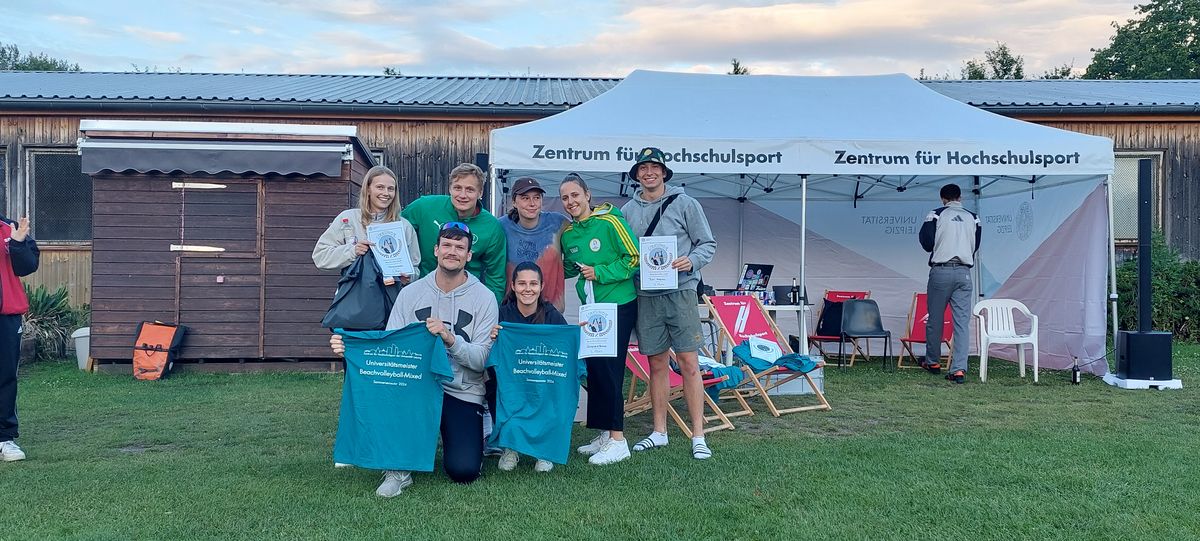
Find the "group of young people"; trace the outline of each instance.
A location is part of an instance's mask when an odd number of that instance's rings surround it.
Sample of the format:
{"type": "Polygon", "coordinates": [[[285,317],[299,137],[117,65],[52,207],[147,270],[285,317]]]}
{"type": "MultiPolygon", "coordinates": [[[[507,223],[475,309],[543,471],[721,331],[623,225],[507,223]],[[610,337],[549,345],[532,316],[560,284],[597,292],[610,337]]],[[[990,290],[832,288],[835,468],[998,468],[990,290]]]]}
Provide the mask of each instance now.
{"type": "MultiPolygon", "coordinates": [[[[409,251],[420,276],[394,277],[399,291],[386,329],[397,329],[419,321],[444,343],[455,375],[444,384],[441,424],[444,471],[455,482],[470,483],[480,476],[484,452],[484,416],[496,411],[495,374],[483,368],[493,343],[505,323],[566,324],[563,314],[566,280],[574,278],[581,303],[616,303],[617,356],[585,358],[587,391],[586,426],[599,432],[589,443],[578,448],[594,465],[605,465],[628,459],[633,452],[667,447],[667,400],[672,354],[682,375],[692,431],[691,454],[698,460],[713,456],[704,436],[703,389],[697,354],[702,341],[697,294],[701,269],[712,261],[717,244],[699,202],[668,182],[673,175],[661,150],[647,147],[640,152],[629,173],[641,186],[620,210],[608,202],[594,206],[587,182],[578,174],[568,174],[556,188],[566,216],[542,209],[547,190],[534,178],[522,177],[513,184],[513,209],[498,219],[482,207],[485,173],[473,164],[461,164],[450,172],[449,195],[424,195],[401,210],[396,195],[396,175],[385,167],[373,167],[363,178],[359,208],[347,210],[334,219],[313,250],[314,263],[322,269],[339,270],[368,252],[371,245],[365,229],[374,222],[404,222],[409,251]],[[624,435],[624,356],[636,328],[639,347],[650,359],[653,432],[630,447],[624,435]],[[678,257],[670,264],[678,273],[678,287],[666,290],[644,289],[639,284],[639,236],[673,236],[676,240],[678,257]],[[354,237],[345,235],[343,218],[353,222],[354,237]]],[[[394,497],[413,482],[411,472],[387,471],[376,495],[394,497]]],[[[520,459],[515,451],[502,450],[499,467],[512,470],[520,459]]],[[[330,340],[332,350],[341,356],[345,351],[343,338],[335,334],[330,340]]],[[[553,464],[538,459],[534,470],[549,471],[553,464]]]]}

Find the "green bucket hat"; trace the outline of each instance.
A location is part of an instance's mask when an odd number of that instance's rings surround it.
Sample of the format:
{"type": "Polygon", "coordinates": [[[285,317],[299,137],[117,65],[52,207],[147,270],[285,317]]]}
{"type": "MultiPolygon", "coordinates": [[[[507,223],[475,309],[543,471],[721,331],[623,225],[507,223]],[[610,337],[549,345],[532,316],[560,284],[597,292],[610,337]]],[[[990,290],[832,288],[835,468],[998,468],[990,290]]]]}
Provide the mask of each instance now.
{"type": "Polygon", "coordinates": [[[664,170],[664,182],[670,180],[673,175],[672,170],[665,164],[665,155],[663,151],[654,147],[646,147],[639,152],[635,163],[631,168],[629,174],[630,178],[636,181],[637,179],[636,173],[639,165],[643,163],[656,163],[661,165],[664,170]]]}

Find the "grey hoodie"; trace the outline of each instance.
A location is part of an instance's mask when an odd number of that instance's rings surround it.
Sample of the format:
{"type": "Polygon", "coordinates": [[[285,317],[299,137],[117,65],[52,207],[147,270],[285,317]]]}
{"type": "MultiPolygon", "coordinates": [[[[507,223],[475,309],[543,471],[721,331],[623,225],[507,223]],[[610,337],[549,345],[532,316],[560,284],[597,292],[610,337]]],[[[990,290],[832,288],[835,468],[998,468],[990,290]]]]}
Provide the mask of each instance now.
{"type": "Polygon", "coordinates": [[[413,322],[423,322],[430,317],[437,317],[451,327],[456,337],[454,344],[448,350],[453,372],[453,380],[443,383],[444,391],[454,397],[475,404],[484,404],[484,368],[492,343],[489,335],[499,319],[495,295],[476,278],[468,273],[466,282],[448,293],[442,291],[435,282],[436,271],[417,280],[400,290],[386,326],[388,330],[401,328],[413,322]]]}
{"type": "MultiPolygon", "coordinates": [[[[677,241],[677,254],[690,258],[693,271],[679,273],[677,290],[695,290],[701,278],[700,270],[712,261],[716,251],[717,244],[700,203],[695,199],[685,194],[682,187],[667,184],[664,196],[652,202],[642,199],[643,190],[638,189],[630,200],[620,208],[634,234],[639,237],[646,236],[646,231],[662,203],[670,196],[679,194],[663,214],[654,232],[653,236],[675,236],[677,241]]],[[[643,291],[639,283],[638,295],[660,295],[672,292],[668,290],[643,291]]],[[[634,274],[634,280],[639,281],[639,275],[634,274]]]]}

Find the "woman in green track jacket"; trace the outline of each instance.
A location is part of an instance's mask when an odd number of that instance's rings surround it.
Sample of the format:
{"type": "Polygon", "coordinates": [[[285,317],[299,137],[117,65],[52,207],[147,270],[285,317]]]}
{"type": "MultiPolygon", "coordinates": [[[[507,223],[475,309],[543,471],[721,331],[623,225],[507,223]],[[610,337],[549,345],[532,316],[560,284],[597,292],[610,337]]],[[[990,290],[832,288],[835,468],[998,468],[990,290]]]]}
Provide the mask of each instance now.
{"type": "Polygon", "coordinates": [[[589,462],[598,465],[615,463],[630,457],[630,448],[623,435],[624,410],[622,392],[625,368],[624,359],[637,317],[637,299],[633,276],[638,272],[639,258],[637,241],[619,210],[607,203],[592,209],[591,196],[584,179],[572,173],[564,179],[559,188],[563,206],[572,221],[560,236],[565,278],[578,277],[576,288],[583,303],[617,303],[618,356],[612,357],[591,357],[585,359],[588,375],[587,427],[602,430],[595,439],[578,449],[581,454],[590,455],[589,462]]]}

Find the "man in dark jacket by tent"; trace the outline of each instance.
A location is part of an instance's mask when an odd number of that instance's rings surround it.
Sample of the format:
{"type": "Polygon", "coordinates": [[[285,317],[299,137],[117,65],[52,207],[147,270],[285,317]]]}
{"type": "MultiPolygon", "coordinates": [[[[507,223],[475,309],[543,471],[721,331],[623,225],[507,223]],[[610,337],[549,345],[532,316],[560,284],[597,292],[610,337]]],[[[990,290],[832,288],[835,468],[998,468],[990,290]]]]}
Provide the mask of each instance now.
{"type": "Polygon", "coordinates": [[[39,251],[34,240],[30,235],[30,223],[28,217],[22,217],[16,223],[0,215],[0,240],[3,244],[0,254],[0,460],[11,462],[25,459],[26,455],[14,441],[18,436],[18,423],[16,411],[17,371],[20,351],[22,316],[28,309],[29,303],[19,277],[28,275],[36,271],[39,263],[39,251]]]}

